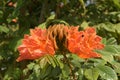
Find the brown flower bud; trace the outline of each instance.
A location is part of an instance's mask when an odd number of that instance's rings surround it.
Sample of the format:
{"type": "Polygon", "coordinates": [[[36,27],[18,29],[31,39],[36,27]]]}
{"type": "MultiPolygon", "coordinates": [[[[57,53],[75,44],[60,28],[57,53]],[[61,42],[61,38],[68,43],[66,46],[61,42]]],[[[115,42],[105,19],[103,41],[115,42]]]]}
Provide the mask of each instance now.
{"type": "Polygon", "coordinates": [[[67,33],[68,26],[66,26],[63,24],[55,24],[57,25],[49,26],[48,31],[48,35],[50,39],[54,41],[55,50],[56,49],[57,49],[61,47],[61,46],[65,46],[67,33]],[[59,43],[59,44],[58,45],[58,43],[59,43]]]}

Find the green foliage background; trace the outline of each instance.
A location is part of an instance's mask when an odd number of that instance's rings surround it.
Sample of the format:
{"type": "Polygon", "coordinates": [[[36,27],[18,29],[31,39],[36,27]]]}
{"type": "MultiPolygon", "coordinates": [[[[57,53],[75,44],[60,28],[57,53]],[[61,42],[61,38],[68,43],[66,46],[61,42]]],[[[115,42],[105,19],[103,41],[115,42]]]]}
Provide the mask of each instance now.
{"type": "Polygon", "coordinates": [[[0,80],[119,80],[120,78],[120,0],[0,0],[0,80]],[[48,27],[46,26],[53,24],[55,24],[62,23],[70,25],[78,25],[82,27],[79,29],[84,29],[88,26],[94,26],[97,30],[97,34],[104,38],[103,39],[102,41],[105,45],[105,49],[101,51],[97,50],[99,53],[103,55],[101,59],[97,59],[93,58],[86,60],[79,58],[75,55],[66,54],[68,55],[66,55],[72,65],[74,74],[76,79],[73,79],[72,75],[71,74],[69,64],[67,64],[64,60],[64,56],[60,55],[55,55],[55,57],[54,57],[47,55],[45,57],[41,58],[38,60],[32,61],[28,60],[20,62],[16,62],[16,58],[17,58],[19,54],[17,50],[17,48],[21,43],[21,39],[23,38],[24,34],[29,34],[29,30],[37,26],[43,28],[48,27]],[[12,6],[9,5],[10,2],[13,2],[14,5],[12,6]],[[17,22],[12,22],[13,18],[17,20],[17,22]]]}

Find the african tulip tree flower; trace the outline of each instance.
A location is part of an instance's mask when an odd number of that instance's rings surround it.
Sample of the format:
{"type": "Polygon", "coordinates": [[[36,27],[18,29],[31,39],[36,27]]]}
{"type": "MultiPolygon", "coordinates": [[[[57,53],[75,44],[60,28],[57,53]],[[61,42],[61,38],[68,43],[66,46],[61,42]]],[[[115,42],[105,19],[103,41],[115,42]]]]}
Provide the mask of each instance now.
{"type": "Polygon", "coordinates": [[[73,53],[78,55],[79,57],[84,58],[100,57],[101,57],[101,55],[93,51],[96,49],[103,49],[104,47],[104,45],[100,43],[101,41],[101,37],[97,35],[96,34],[95,28],[90,28],[90,27],[86,29],[84,30],[86,31],[78,31],[78,27],[70,27],[69,31],[68,29],[67,44],[68,42],[67,46],[69,51],[73,53]]]}
{"type": "Polygon", "coordinates": [[[30,59],[33,60],[41,57],[42,56],[46,55],[44,54],[49,54],[54,55],[55,51],[54,49],[54,45],[52,41],[48,38],[47,33],[47,32],[48,31],[37,28],[34,28],[36,29],[31,29],[30,31],[31,35],[25,35],[23,41],[22,40],[22,45],[19,46],[18,49],[20,53],[20,55],[17,59],[18,62],[26,59],[30,59]]]}
{"type": "Polygon", "coordinates": [[[60,50],[65,51],[66,49],[66,48],[71,52],[78,55],[79,57],[84,58],[101,57],[101,55],[95,52],[94,51],[94,50],[99,49],[103,49],[105,45],[101,44],[101,37],[97,35],[96,34],[95,28],[88,28],[83,31],[78,31],[78,27],[66,26],[63,24],[56,24],[58,25],[49,26],[48,29],[45,29],[43,30],[39,28],[31,29],[30,32],[31,35],[25,35],[23,41],[22,40],[22,45],[19,46],[18,49],[20,53],[20,55],[17,60],[18,62],[26,59],[30,59],[32,60],[37,59],[47,54],[55,55],[55,50],[60,50]],[[65,49],[63,49],[64,47],[65,49]]]}

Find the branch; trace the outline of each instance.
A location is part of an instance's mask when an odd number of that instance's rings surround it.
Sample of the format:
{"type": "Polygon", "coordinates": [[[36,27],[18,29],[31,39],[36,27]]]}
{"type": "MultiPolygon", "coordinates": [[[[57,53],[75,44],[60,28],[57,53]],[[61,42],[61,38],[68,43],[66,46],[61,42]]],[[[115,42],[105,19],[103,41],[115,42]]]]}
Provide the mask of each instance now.
{"type": "Polygon", "coordinates": [[[70,68],[71,75],[73,79],[73,80],[77,80],[75,74],[73,70],[73,67],[69,60],[64,52],[62,53],[67,63],[70,68]]]}
{"type": "Polygon", "coordinates": [[[46,9],[48,2],[48,0],[42,0],[44,1],[42,5],[41,13],[40,14],[39,23],[43,22],[44,21],[44,17],[45,15],[46,9]]]}

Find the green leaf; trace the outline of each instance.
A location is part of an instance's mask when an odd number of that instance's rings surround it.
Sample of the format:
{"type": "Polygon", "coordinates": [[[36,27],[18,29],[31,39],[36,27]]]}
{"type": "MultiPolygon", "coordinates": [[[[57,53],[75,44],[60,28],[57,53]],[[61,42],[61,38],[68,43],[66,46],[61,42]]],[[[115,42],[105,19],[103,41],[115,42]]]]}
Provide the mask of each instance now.
{"type": "Polygon", "coordinates": [[[104,55],[107,55],[120,56],[120,45],[106,45],[103,51],[102,49],[100,52],[101,53],[104,55]]]}
{"type": "MultiPolygon", "coordinates": [[[[120,34],[120,23],[116,24],[115,25],[115,29],[118,34],[120,34]]],[[[119,14],[120,16],[120,13],[119,14]]]]}
{"type": "Polygon", "coordinates": [[[120,45],[114,45],[114,47],[117,51],[118,54],[120,54],[120,45]]]}
{"type": "Polygon", "coordinates": [[[3,16],[3,11],[0,10],[0,18],[4,17],[3,16]]]}
{"type": "Polygon", "coordinates": [[[99,71],[100,76],[104,79],[107,80],[118,80],[118,79],[117,75],[113,69],[107,66],[98,66],[97,68],[99,71]]]}
{"type": "Polygon", "coordinates": [[[100,59],[93,58],[89,59],[89,61],[93,61],[94,62],[94,66],[105,65],[107,62],[105,60],[101,59],[100,59]]]}
{"type": "Polygon", "coordinates": [[[49,17],[48,17],[46,21],[48,22],[50,20],[55,18],[55,14],[53,14],[49,17]]]}
{"type": "Polygon", "coordinates": [[[114,47],[117,45],[106,45],[104,49],[104,50],[113,54],[119,54],[118,50],[114,47]]]}
{"type": "Polygon", "coordinates": [[[41,68],[43,69],[47,64],[48,63],[49,63],[46,57],[43,57],[40,61],[39,63],[41,68]]]}
{"type": "Polygon", "coordinates": [[[2,58],[4,57],[0,56],[0,61],[4,59],[2,58]]]}
{"type": "Polygon", "coordinates": [[[52,56],[54,61],[56,65],[56,66],[60,66],[61,70],[63,67],[63,66],[62,62],[59,62],[61,61],[56,58],[52,56]]]}
{"type": "Polygon", "coordinates": [[[63,63],[55,57],[51,55],[48,55],[48,54],[44,56],[39,59],[40,68],[42,69],[47,66],[49,66],[46,64],[48,64],[55,68],[55,67],[59,66],[62,70],[63,66],[63,63]]]}
{"type": "Polygon", "coordinates": [[[109,38],[106,42],[106,44],[111,45],[118,43],[117,42],[115,38],[113,37],[111,38],[109,38]]]}
{"type": "Polygon", "coordinates": [[[0,24],[0,32],[3,32],[8,33],[9,31],[9,29],[5,26],[1,26],[0,24]]]}
{"type": "Polygon", "coordinates": [[[46,56],[50,62],[53,67],[55,68],[56,66],[56,64],[54,60],[53,61],[53,57],[50,56],[52,55],[46,55],[46,56]]]}
{"type": "Polygon", "coordinates": [[[64,4],[65,5],[70,1],[66,0],[62,0],[62,1],[64,4]]]}
{"type": "Polygon", "coordinates": [[[53,71],[51,71],[49,76],[53,78],[53,77],[57,77],[61,72],[61,69],[58,67],[56,67],[51,70],[53,71]]]}
{"type": "Polygon", "coordinates": [[[17,51],[18,46],[21,44],[22,39],[18,37],[14,38],[10,41],[10,42],[8,47],[13,50],[16,51],[17,51]]]}
{"type": "Polygon", "coordinates": [[[84,29],[88,27],[88,22],[84,21],[83,23],[82,21],[81,27],[84,29]]]}
{"type": "Polygon", "coordinates": [[[84,1],[83,0],[79,0],[79,2],[83,5],[84,5],[84,1]]]}
{"type": "Polygon", "coordinates": [[[115,61],[111,63],[112,65],[112,66],[117,73],[120,73],[120,63],[115,61]]]}
{"type": "Polygon", "coordinates": [[[109,55],[114,55],[112,53],[105,50],[94,50],[97,52],[103,55],[102,56],[106,55],[104,56],[109,55]]]}
{"type": "Polygon", "coordinates": [[[26,73],[30,70],[27,68],[26,68],[23,70],[23,74],[26,75],[28,74],[26,73]]]}
{"type": "Polygon", "coordinates": [[[98,53],[102,54],[102,59],[106,61],[111,63],[112,61],[113,63],[114,59],[112,53],[104,50],[97,50],[98,53]]]}
{"type": "Polygon", "coordinates": [[[92,69],[86,69],[85,71],[85,75],[88,80],[97,80],[99,75],[98,69],[94,68],[90,68],[92,69]]]}
{"type": "Polygon", "coordinates": [[[47,28],[46,27],[46,22],[43,23],[37,26],[40,28],[43,29],[47,28]]]}
{"type": "Polygon", "coordinates": [[[40,72],[40,65],[36,64],[34,65],[34,69],[33,69],[36,74],[36,76],[38,76],[40,72]]]}
{"type": "Polygon", "coordinates": [[[101,43],[106,44],[107,40],[106,42],[106,38],[102,38],[102,39],[101,43]]]}
{"type": "Polygon", "coordinates": [[[85,60],[81,58],[74,54],[70,54],[72,55],[69,57],[73,58],[71,61],[72,64],[76,67],[80,67],[82,65],[79,63],[84,62],[85,62],[85,60]]]}
{"type": "Polygon", "coordinates": [[[35,64],[36,63],[31,63],[27,65],[27,68],[30,70],[32,70],[35,64]]]}
{"type": "Polygon", "coordinates": [[[43,79],[47,76],[48,77],[50,75],[53,68],[52,66],[46,66],[45,68],[41,69],[40,73],[37,73],[41,75],[39,75],[41,79],[39,80],[45,80],[43,79]]]}
{"type": "Polygon", "coordinates": [[[115,60],[114,59],[112,55],[103,55],[102,58],[103,59],[108,62],[111,63],[115,60]]]}
{"type": "Polygon", "coordinates": [[[59,64],[60,68],[63,69],[64,65],[61,61],[57,59],[59,64]]]}
{"type": "Polygon", "coordinates": [[[119,8],[120,8],[120,1],[118,0],[112,0],[115,5],[119,8]]]}
{"type": "Polygon", "coordinates": [[[64,65],[64,68],[62,70],[62,76],[66,78],[67,77],[68,77],[70,73],[70,69],[68,65],[64,65]]]}

